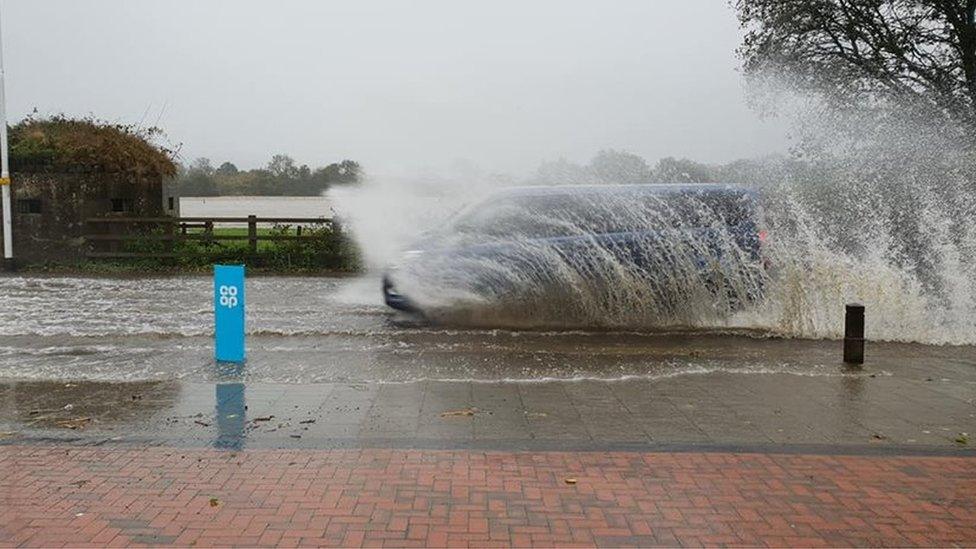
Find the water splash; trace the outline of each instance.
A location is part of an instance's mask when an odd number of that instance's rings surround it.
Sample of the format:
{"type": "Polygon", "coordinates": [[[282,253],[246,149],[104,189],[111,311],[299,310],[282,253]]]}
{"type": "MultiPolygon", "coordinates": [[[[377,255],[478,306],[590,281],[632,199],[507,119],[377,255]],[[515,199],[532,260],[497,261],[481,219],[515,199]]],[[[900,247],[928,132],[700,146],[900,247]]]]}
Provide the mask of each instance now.
{"type": "MultiPolygon", "coordinates": [[[[729,164],[719,171],[725,179],[758,191],[762,225],[770,234],[763,253],[769,264],[768,276],[752,273],[739,261],[717,266],[716,277],[739,288],[732,296],[748,295],[761,281],[763,299],[741,308],[737,299],[727,299],[685,263],[667,273],[668,294],[678,299],[663,300],[659,279],[633,268],[605,247],[591,246],[599,277],[566,261],[556,250],[516,237],[521,262],[534,267],[514,270],[481,257],[427,258],[423,269],[405,277],[403,291],[436,312],[435,319],[458,325],[547,328],[610,328],[641,331],[674,328],[710,329],[743,328],[796,338],[841,338],[844,303],[856,301],[867,305],[867,337],[876,340],[963,345],[976,344],[976,179],[968,153],[930,133],[915,131],[916,141],[905,137],[914,130],[908,126],[886,138],[876,131],[866,145],[837,146],[815,158],[774,158],[729,164]],[[502,291],[473,290],[467,273],[478,271],[503,280],[502,291]]],[[[436,187],[437,200],[417,199],[410,186],[364,185],[353,200],[339,197],[337,207],[347,215],[365,250],[376,249],[374,239],[384,240],[383,252],[373,257],[373,266],[400,261],[391,244],[398,240],[403,245],[449,225],[458,204],[475,201],[462,182],[436,187]],[[377,230],[376,219],[385,227],[402,220],[396,232],[377,230]]],[[[640,219],[649,213],[636,204],[613,204],[613,211],[604,212],[614,220],[640,219]]],[[[697,243],[686,244],[675,232],[665,249],[695,257],[697,243]]],[[[589,227],[578,219],[556,216],[546,222],[585,234],[589,227]]],[[[662,253],[660,243],[648,240],[646,254],[662,253]]],[[[512,235],[482,235],[484,246],[512,235]]],[[[485,185],[479,184],[476,196],[484,196],[485,185]]]]}
{"type": "Polygon", "coordinates": [[[714,319],[726,317],[761,294],[765,276],[760,264],[752,198],[748,193],[723,187],[708,188],[662,187],[667,193],[648,193],[646,186],[587,187],[521,189],[494,197],[454,218],[445,229],[427,238],[428,248],[410,253],[393,275],[400,290],[421,306],[427,316],[442,322],[522,327],[646,328],[695,324],[705,316],[714,319]]]}

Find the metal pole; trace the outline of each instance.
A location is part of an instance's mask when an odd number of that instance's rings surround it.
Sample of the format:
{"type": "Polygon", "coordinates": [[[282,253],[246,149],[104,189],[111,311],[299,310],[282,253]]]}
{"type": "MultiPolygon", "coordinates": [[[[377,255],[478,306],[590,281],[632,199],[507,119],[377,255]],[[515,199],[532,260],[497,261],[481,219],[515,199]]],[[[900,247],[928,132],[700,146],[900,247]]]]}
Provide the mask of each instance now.
{"type": "Polygon", "coordinates": [[[844,362],[851,364],[863,364],[864,360],[864,338],[865,316],[865,307],[859,303],[846,304],[845,311],[845,332],[843,348],[844,362]]]}
{"type": "MultiPolygon", "coordinates": [[[[11,203],[10,177],[9,173],[7,123],[5,104],[4,73],[2,51],[2,38],[0,38],[0,188],[2,188],[3,241],[4,252],[4,267],[10,269],[13,264],[12,208],[11,203]]],[[[0,29],[2,29],[2,18],[0,18],[0,29]]]]}

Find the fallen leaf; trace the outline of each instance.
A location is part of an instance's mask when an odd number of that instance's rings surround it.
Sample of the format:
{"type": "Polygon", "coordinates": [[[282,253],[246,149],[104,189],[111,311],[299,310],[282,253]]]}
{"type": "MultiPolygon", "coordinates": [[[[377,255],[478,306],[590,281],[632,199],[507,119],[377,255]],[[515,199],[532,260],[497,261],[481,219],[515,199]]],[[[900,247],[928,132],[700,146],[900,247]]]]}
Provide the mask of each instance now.
{"type": "Polygon", "coordinates": [[[43,413],[57,412],[63,410],[59,408],[60,409],[38,409],[30,410],[27,415],[31,415],[31,416],[43,413]]]}
{"type": "Polygon", "coordinates": [[[442,412],[440,415],[442,417],[469,417],[475,415],[478,409],[472,408],[468,408],[464,409],[454,410],[442,412]]]}
{"type": "Polygon", "coordinates": [[[566,484],[573,485],[577,484],[577,479],[573,477],[570,477],[563,480],[566,484]]]}
{"type": "Polygon", "coordinates": [[[60,427],[68,428],[73,430],[82,429],[90,422],[93,420],[89,417],[81,417],[72,419],[56,421],[55,424],[60,427]]]}
{"type": "Polygon", "coordinates": [[[209,499],[209,505],[212,507],[216,507],[220,504],[220,500],[214,497],[209,499]]]}

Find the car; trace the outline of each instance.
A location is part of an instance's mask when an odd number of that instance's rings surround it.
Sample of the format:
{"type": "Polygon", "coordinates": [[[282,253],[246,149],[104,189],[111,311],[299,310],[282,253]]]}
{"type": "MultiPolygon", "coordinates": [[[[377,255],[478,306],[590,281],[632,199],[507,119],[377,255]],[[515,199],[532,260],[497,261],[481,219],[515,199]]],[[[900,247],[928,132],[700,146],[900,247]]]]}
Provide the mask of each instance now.
{"type": "Polygon", "coordinates": [[[760,230],[758,193],[736,185],[714,184],[642,184],[515,187],[504,189],[462,210],[439,228],[424,235],[382,277],[384,303],[395,309],[417,313],[459,301],[537,297],[572,286],[579,292],[604,292],[622,284],[639,285],[644,293],[679,308],[682,297],[706,292],[733,310],[760,298],[765,277],[762,248],[766,233],[760,230]]]}

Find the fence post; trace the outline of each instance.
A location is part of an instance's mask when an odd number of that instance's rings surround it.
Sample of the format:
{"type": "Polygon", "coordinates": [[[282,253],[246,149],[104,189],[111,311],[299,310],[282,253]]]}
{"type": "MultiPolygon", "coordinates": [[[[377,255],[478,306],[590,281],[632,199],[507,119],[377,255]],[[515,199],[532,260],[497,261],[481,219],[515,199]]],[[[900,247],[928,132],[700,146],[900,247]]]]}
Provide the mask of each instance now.
{"type": "Polygon", "coordinates": [[[248,230],[249,250],[251,254],[257,254],[257,224],[255,215],[248,215],[248,230]]]}
{"type": "MultiPolygon", "coordinates": [[[[164,221],[166,238],[164,248],[167,254],[173,254],[175,249],[175,221],[164,221]]],[[[164,264],[171,265],[175,263],[175,257],[168,257],[164,259],[164,264]]]]}
{"type": "Polygon", "coordinates": [[[863,364],[864,360],[864,345],[865,307],[859,303],[846,304],[845,311],[845,331],[843,347],[844,362],[851,364],[863,364]]]}

